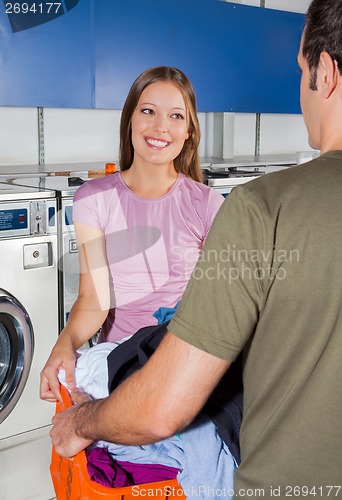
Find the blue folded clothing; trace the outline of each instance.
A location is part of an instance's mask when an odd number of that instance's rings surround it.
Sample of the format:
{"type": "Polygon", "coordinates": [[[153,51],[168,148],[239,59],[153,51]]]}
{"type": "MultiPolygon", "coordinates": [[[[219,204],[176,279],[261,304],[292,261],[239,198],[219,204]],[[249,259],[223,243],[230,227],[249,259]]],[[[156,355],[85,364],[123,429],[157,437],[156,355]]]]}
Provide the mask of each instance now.
{"type": "Polygon", "coordinates": [[[174,308],[162,307],[161,307],[153,313],[153,316],[158,320],[158,324],[161,324],[167,321],[170,321],[176,311],[179,304],[179,302],[178,301],[174,308]]]}

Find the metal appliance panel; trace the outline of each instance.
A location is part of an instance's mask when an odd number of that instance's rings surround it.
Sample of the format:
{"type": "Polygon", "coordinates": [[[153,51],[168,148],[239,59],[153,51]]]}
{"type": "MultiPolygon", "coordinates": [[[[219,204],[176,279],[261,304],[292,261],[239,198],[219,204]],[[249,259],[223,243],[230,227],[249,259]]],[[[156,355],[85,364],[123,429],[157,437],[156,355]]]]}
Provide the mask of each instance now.
{"type": "Polygon", "coordinates": [[[42,199],[42,191],[44,191],[43,199],[55,198],[55,194],[54,191],[48,190],[40,190],[34,187],[26,186],[24,185],[9,183],[4,176],[3,178],[0,178],[0,201],[18,201],[38,199],[42,199]]]}
{"type": "Polygon", "coordinates": [[[0,240],[0,251],[1,255],[0,270],[0,288],[10,293],[23,305],[28,314],[33,326],[35,346],[31,368],[25,388],[17,404],[6,419],[0,424],[0,439],[50,424],[54,409],[52,405],[39,399],[39,376],[42,368],[49,355],[58,335],[57,327],[58,323],[57,270],[57,234],[53,235],[0,240]],[[43,244],[51,245],[52,263],[41,267],[25,269],[23,265],[25,245],[32,245],[32,253],[43,244]]]}
{"type": "Polygon", "coordinates": [[[294,166],[293,159],[284,159],[277,161],[273,158],[273,163],[265,161],[235,162],[221,162],[217,160],[208,167],[204,168],[203,171],[204,182],[221,194],[226,197],[232,190],[235,186],[252,181],[261,176],[270,173],[279,171],[294,166]]]}
{"type": "Polygon", "coordinates": [[[0,416],[2,421],[0,427],[0,460],[1,466],[0,485],[1,497],[16,500],[31,498],[45,500],[54,496],[49,470],[49,458],[51,451],[51,442],[49,436],[50,425],[54,410],[54,405],[39,399],[39,386],[40,372],[58,336],[57,248],[56,201],[54,192],[47,191],[43,193],[37,189],[3,184],[0,183],[0,213],[2,217],[2,231],[0,223],[0,287],[2,300],[0,301],[1,343],[5,350],[2,357],[3,364],[1,368],[1,403],[0,416]],[[25,334],[26,341],[14,343],[16,328],[11,329],[11,325],[32,325],[33,339],[30,343],[30,334],[25,334]],[[13,366],[25,366],[14,389],[6,393],[7,382],[12,380],[8,360],[9,356],[13,366]],[[26,227],[23,235],[21,227],[17,228],[16,210],[20,210],[20,203],[28,212],[24,221],[26,227]],[[7,301],[8,296],[13,296],[14,301],[7,301]],[[18,471],[20,471],[20,480],[18,483],[18,471]],[[15,350],[11,352],[11,343],[15,350]]]}

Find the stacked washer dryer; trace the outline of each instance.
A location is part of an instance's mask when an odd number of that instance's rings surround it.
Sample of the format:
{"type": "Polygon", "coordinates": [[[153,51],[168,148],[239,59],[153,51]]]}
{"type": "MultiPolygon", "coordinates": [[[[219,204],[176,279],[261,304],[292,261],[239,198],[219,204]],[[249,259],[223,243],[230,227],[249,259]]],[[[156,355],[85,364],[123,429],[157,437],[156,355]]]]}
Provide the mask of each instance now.
{"type": "Polygon", "coordinates": [[[2,500],[48,499],[54,496],[49,470],[51,443],[49,436],[51,419],[54,412],[54,404],[39,400],[39,374],[56,340],[58,332],[57,255],[57,227],[56,220],[57,210],[55,192],[51,190],[39,190],[38,188],[17,186],[6,183],[0,183],[0,461],[1,465],[0,482],[0,496],[2,500]]]}

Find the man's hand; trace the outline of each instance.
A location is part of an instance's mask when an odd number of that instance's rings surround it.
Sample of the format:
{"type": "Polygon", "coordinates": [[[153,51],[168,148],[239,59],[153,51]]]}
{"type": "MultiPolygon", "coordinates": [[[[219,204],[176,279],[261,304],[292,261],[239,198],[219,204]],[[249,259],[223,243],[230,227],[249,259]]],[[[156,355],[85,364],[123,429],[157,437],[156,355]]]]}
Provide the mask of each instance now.
{"type": "Polygon", "coordinates": [[[61,456],[67,458],[71,458],[91,444],[93,440],[88,440],[78,436],[75,431],[77,422],[80,412],[82,412],[82,404],[91,401],[90,396],[75,387],[71,394],[71,398],[74,405],[70,408],[55,415],[52,420],[52,427],[50,434],[55,451],[61,456]]]}

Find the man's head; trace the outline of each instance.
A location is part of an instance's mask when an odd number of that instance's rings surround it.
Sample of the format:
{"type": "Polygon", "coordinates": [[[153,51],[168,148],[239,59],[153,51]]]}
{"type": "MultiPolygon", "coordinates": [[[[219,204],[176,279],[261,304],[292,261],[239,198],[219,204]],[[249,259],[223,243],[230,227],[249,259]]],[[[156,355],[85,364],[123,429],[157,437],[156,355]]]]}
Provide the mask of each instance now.
{"type": "Polygon", "coordinates": [[[303,46],[303,57],[307,60],[311,74],[310,87],[313,90],[317,90],[317,70],[322,52],[326,51],[337,64],[340,74],[342,75],[342,0],[313,0],[309,7],[306,18],[306,28],[304,33],[303,46]]]}
{"type": "Polygon", "coordinates": [[[342,0],[313,0],[307,12],[307,22],[302,37],[297,60],[302,73],[300,92],[300,98],[302,113],[308,132],[309,145],[315,149],[319,149],[323,152],[334,149],[342,149],[341,123],[342,107],[342,0]]]}

